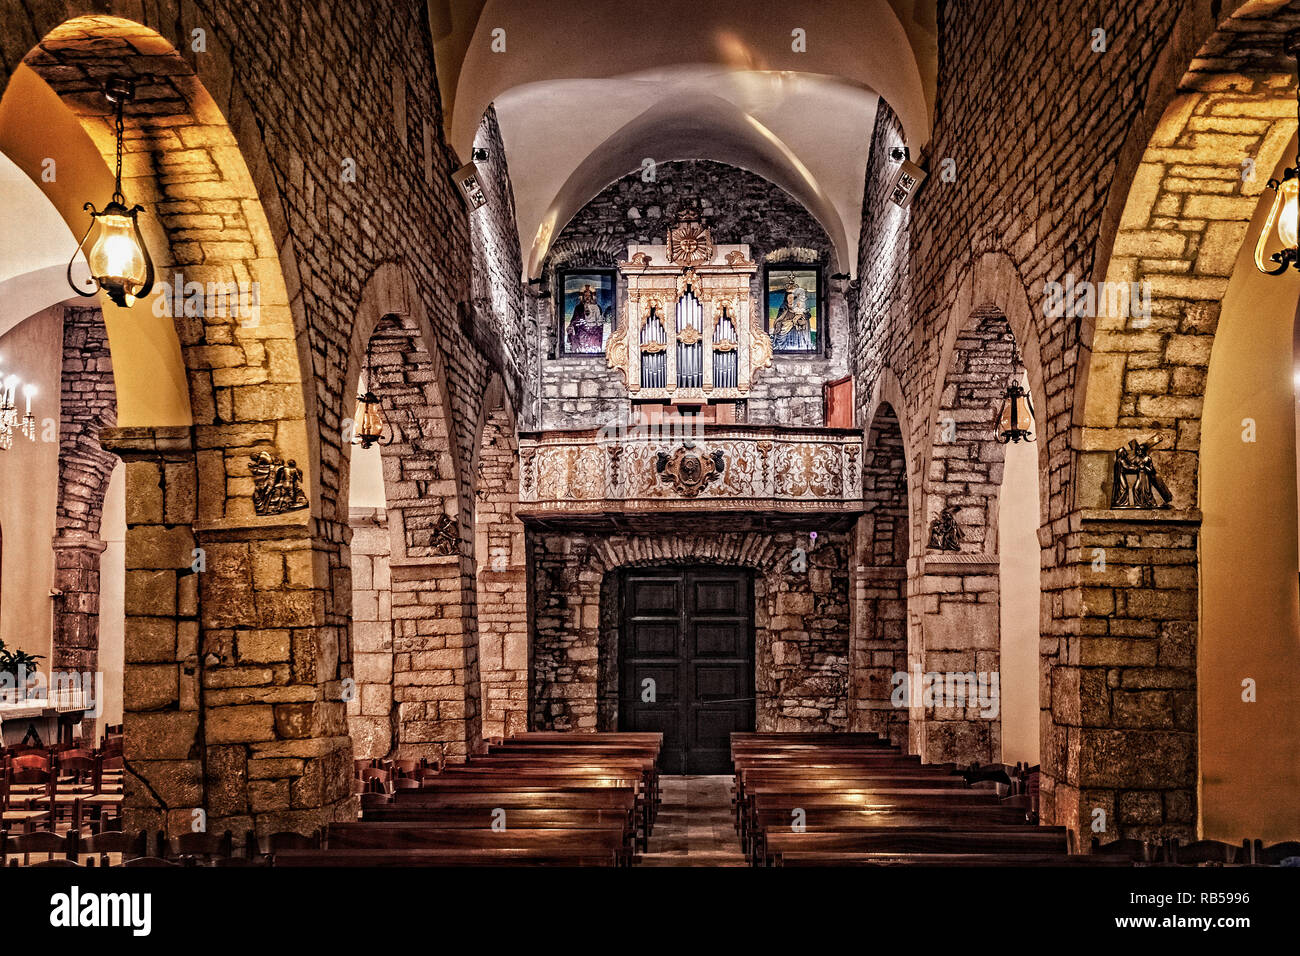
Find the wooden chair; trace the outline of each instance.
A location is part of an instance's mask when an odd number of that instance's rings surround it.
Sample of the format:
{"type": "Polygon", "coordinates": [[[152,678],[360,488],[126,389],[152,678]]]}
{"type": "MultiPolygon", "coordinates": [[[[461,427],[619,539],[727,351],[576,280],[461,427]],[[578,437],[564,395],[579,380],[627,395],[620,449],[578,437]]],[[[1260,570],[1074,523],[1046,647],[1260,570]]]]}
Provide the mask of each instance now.
{"type": "Polygon", "coordinates": [[[1253,846],[1253,863],[1270,866],[1287,865],[1283,862],[1291,858],[1297,861],[1288,865],[1296,866],[1300,864],[1300,841],[1287,841],[1264,847],[1262,840],[1255,840],[1253,846]]]}
{"type": "Polygon", "coordinates": [[[1154,862],[1155,852],[1149,841],[1133,839],[1120,839],[1103,844],[1095,836],[1091,842],[1090,852],[1095,855],[1124,858],[1136,863],[1149,863],[1154,862]]]}
{"type": "Polygon", "coordinates": [[[76,852],[78,857],[89,856],[91,864],[97,856],[100,866],[110,866],[108,854],[119,854],[123,861],[148,856],[148,833],[142,830],[133,835],[122,832],[104,832],[80,837],[77,842],[76,852]]]}
{"type": "Polygon", "coordinates": [[[17,856],[21,853],[24,865],[30,865],[31,854],[46,855],[52,858],[58,856],[68,860],[75,857],[76,837],[69,837],[48,831],[35,832],[9,836],[0,843],[0,859],[12,866],[18,865],[17,856]]]}
{"type": "Polygon", "coordinates": [[[230,858],[233,854],[233,833],[227,829],[223,834],[201,833],[183,833],[172,839],[166,858],[191,860],[195,862],[209,862],[218,858],[230,858]]]}
{"type": "Polygon", "coordinates": [[[1245,840],[1240,846],[1213,840],[1201,840],[1183,845],[1175,838],[1168,843],[1169,862],[1180,865],[1229,865],[1243,862],[1249,858],[1249,841],[1245,840]]]}

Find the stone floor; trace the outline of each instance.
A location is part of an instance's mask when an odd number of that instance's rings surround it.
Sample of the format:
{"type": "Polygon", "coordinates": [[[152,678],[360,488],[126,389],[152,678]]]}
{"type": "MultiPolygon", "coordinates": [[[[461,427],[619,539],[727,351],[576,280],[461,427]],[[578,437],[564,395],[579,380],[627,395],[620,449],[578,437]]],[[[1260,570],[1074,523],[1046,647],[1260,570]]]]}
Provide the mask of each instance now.
{"type": "Polygon", "coordinates": [[[665,776],[660,777],[662,802],[648,850],[641,858],[641,866],[743,866],[747,863],[734,827],[730,801],[732,778],[728,776],[665,776]]]}

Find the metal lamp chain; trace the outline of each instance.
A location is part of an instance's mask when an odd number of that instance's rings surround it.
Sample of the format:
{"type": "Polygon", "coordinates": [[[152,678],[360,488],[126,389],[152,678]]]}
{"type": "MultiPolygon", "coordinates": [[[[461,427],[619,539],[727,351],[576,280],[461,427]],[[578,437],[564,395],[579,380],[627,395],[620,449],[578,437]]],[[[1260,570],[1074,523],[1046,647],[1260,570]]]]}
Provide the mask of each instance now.
{"type": "Polygon", "coordinates": [[[123,103],[120,98],[116,103],[116,117],[115,121],[116,143],[116,167],[114,201],[125,206],[125,197],[122,192],[123,143],[124,135],[123,103]]]}

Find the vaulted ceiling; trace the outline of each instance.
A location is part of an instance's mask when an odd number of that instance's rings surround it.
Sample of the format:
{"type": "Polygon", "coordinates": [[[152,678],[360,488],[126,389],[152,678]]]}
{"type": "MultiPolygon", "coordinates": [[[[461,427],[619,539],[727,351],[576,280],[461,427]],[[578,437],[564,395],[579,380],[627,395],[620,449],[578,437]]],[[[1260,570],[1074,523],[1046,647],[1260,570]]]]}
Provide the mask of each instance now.
{"type": "Polygon", "coordinates": [[[908,145],[918,150],[929,138],[937,63],[934,0],[830,0],[810,6],[772,0],[721,0],[708,4],[664,0],[650,7],[567,3],[546,4],[544,16],[531,0],[446,0],[431,4],[431,22],[449,142],[467,159],[484,110],[495,103],[514,189],[525,273],[537,276],[552,241],[572,215],[609,183],[652,162],[706,158],[750,169],[791,193],[819,219],[837,248],[840,271],[854,271],[867,154],[878,101],[883,98],[900,118],[908,145]]]}

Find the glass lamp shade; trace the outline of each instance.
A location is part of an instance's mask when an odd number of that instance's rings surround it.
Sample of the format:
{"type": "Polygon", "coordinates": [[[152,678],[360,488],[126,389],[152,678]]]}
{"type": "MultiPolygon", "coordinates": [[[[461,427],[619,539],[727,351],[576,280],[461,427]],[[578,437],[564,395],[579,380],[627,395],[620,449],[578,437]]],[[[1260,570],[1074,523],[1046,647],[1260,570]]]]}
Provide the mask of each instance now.
{"type": "Polygon", "coordinates": [[[1012,384],[1007,387],[999,415],[998,440],[1002,443],[1025,441],[1032,442],[1036,440],[1033,407],[1027,391],[1020,384],[1012,384]]]}
{"type": "Polygon", "coordinates": [[[355,432],[353,443],[358,444],[363,448],[369,448],[375,444],[390,444],[392,440],[392,433],[387,427],[382,415],[379,399],[374,393],[368,391],[359,397],[354,418],[355,424],[355,432]]]}
{"type": "MultiPolygon", "coordinates": [[[[85,258],[96,288],[86,292],[73,284],[74,291],[86,296],[94,295],[96,291],[104,291],[115,304],[121,307],[130,307],[136,299],[147,295],[153,286],[154,269],[136,219],[142,207],[138,206],[129,209],[115,199],[101,212],[95,212],[91,203],[85,207],[91,210],[92,222],[78,249],[84,249],[91,232],[95,234],[85,258]]],[[[71,261],[69,267],[69,281],[72,285],[71,261]]]]}
{"type": "Polygon", "coordinates": [[[1278,275],[1300,258],[1300,176],[1295,168],[1287,168],[1281,182],[1273,181],[1269,183],[1275,192],[1273,203],[1259,237],[1255,253],[1255,261],[1258,269],[1265,274],[1278,275]],[[1269,255],[1268,249],[1274,246],[1281,248],[1269,255]],[[1270,267],[1268,263],[1276,263],[1275,267],[1270,267]]]}

